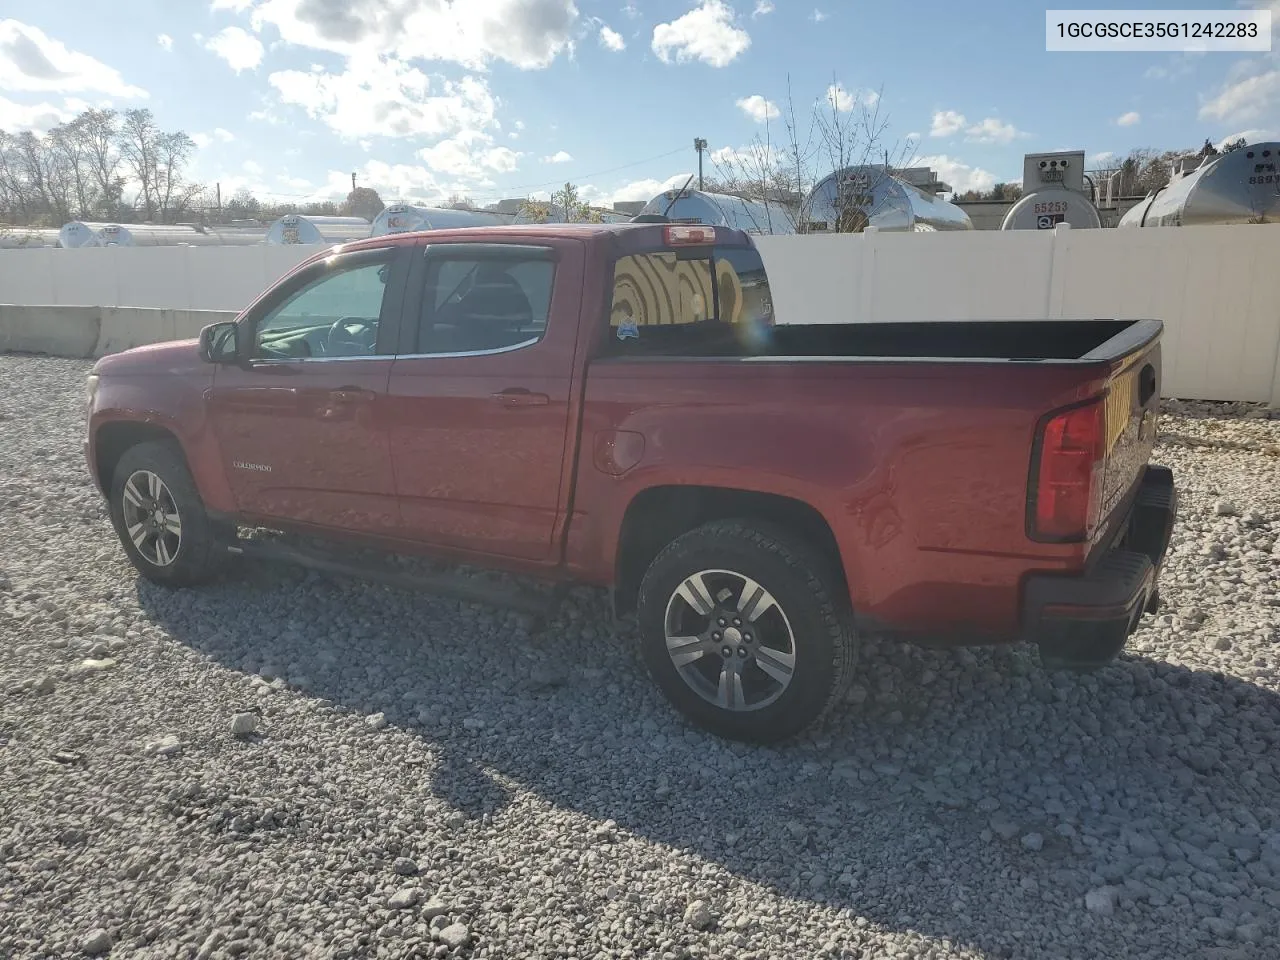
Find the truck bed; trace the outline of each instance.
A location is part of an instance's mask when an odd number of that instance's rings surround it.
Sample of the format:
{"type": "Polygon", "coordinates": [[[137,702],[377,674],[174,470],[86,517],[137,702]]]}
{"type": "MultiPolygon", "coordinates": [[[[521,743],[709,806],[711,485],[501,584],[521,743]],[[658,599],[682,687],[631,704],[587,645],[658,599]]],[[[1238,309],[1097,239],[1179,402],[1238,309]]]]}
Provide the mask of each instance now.
{"type": "Polygon", "coordinates": [[[766,352],[779,356],[799,357],[806,356],[887,358],[971,359],[1021,361],[1102,361],[1116,359],[1156,333],[1159,327],[1153,321],[1098,320],[974,321],[953,321],[898,323],[778,325],[772,329],[766,352]]]}
{"type": "Polygon", "coordinates": [[[642,343],[628,346],[630,356],[658,357],[838,359],[863,360],[959,360],[1052,363],[1113,362],[1149,343],[1160,333],[1158,321],[1100,320],[958,321],[850,324],[786,324],[756,329],[727,326],[694,339],[679,327],[646,327],[642,343]]]}

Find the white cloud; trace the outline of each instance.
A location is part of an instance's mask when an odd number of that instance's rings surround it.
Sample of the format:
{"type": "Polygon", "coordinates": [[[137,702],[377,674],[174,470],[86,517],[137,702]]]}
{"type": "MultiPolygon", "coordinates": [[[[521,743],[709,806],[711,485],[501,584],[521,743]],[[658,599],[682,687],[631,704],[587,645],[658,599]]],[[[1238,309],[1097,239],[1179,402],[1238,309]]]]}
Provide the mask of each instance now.
{"type": "Polygon", "coordinates": [[[971,166],[946,155],[933,155],[918,158],[913,165],[931,167],[938,175],[939,179],[952,186],[956,194],[971,190],[984,191],[990,190],[997,180],[993,174],[981,168],[971,166]]]}
{"type": "Polygon", "coordinates": [[[700,6],[669,23],[660,23],[654,27],[652,38],[652,50],[663,63],[699,60],[714,67],[725,67],[749,48],[751,41],[749,34],[736,25],[735,11],[722,0],[703,0],[700,6]]]}
{"type": "Polygon", "coordinates": [[[1223,137],[1215,146],[1220,150],[1227,144],[1243,138],[1247,144],[1277,140],[1280,136],[1274,130],[1266,129],[1247,129],[1223,137]]]}
{"type": "Polygon", "coordinates": [[[775,169],[780,163],[784,162],[784,158],[776,148],[759,143],[754,143],[743,148],[723,147],[711,152],[709,156],[716,169],[728,175],[746,177],[756,179],[761,172],[775,169]]]}
{"type": "Polygon", "coordinates": [[[768,120],[775,119],[780,116],[780,111],[776,104],[757,94],[737,100],[736,105],[750,118],[759,124],[768,120]]]}
{"type": "Polygon", "coordinates": [[[844,89],[839,83],[828,86],[825,95],[825,102],[839,112],[847,112],[852,111],[857,102],[855,96],[844,89]]]}
{"type": "Polygon", "coordinates": [[[572,161],[572,157],[567,151],[561,150],[553,154],[543,158],[543,163],[558,164],[572,161]]]}
{"type": "Polygon", "coordinates": [[[751,15],[753,19],[774,12],[775,7],[771,0],[757,0],[753,11],[751,15]]]}
{"type": "Polygon", "coordinates": [[[907,134],[907,139],[911,141],[918,141],[922,138],[922,134],[918,132],[911,132],[907,134]]]}
{"type": "Polygon", "coordinates": [[[963,129],[967,122],[964,116],[955,111],[947,110],[934,113],[930,130],[930,137],[949,137],[963,129]]]}
{"type": "Polygon", "coordinates": [[[474,130],[466,130],[426,148],[419,150],[416,155],[431,170],[460,177],[472,177],[484,171],[499,173],[510,173],[516,169],[519,154],[506,147],[493,147],[490,135],[474,130]]]}
{"type": "Polygon", "coordinates": [[[241,12],[253,5],[256,0],[212,0],[210,8],[215,11],[222,9],[229,10],[233,12],[241,12]]]}
{"type": "Polygon", "coordinates": [[[1116,124],[1123,127],[1137,125],[1141,120],[1141,114],[1135,111],[1131,111],[1125,113],[1116,119],[1116,124]]]}
{"type": "Polygon", "coordinates": [[[157,42],[160,47],[167,52],[173,51],[173,38],[166,34],[162,33],[157,36],[157,42]]]}
{"type": "Polygon", "coordinates": [[[440,60],[457,63],[472,69],[483,69],[491,60],[501,60],[523,69],[545,68],[572,45],[579,13],[574,0],[468,0],[461,2],[386,0],[259,0],[250,17],[256,30],[270,23],[287,43],[344,55],[381,55],[398,59],[440,60]]]}
{"type": "Polygon", "coordinates": [[[214,129],[213,134],[216,139],[223,142],[230,142],[236,139],[235,138],[234,134],[227,130],[219,127],[214,129]]]}
{"type": "MultiPolygon", "coordinates": [[[[385,202],[404,202],[431,205],[443,204],[453,191],[446,185],[437,180],[430,170],[423,166],[414,164],[389,164],[383,161],[371,160],[356,170],[358,184],[376,189],[385,202]]],[[[351,172],[330,170],[325,183],[306,197],[312,200],[342,200],[351,190],[351,172]]]]}
{"type": "Polygon", "coordinates": [[[239,27],[232,26],[225,28],[211,38],[204,46],[224,60],[235,73],[256,68],[261,63],[265,51],[262,43],[253,35],[239,27]]]}
{"type": "Polygon", "coordinates": [[[244,170],[251,175],[256,176],[261,176],[265,171],[261,164],[253,160],[246,160],[242,165],[244,170]]]}
{"type": "Polygon", "coordinates": [[[969,126],[965,131],[966,139],[981,143],[992,143],[1007,144],[1020,137],[1025,135],[1012,124],[1005,123],[995,118],[984,118],[980,123],[969,126]]]}
{"type": "Polygon", "coordinates": [[[815,8],[809,18],[811,20],[815,23],[821,23],[828,19],[828,15],[821,10],[815,8]]]}
{"type": "Polygon", "coordinates": [[[1028,136],[1013,125],[992,117],[985,118],[979,122],[971,124],[964,115],[952,110],[934,112],[929,133],[930,137],[950,137],[963,130],[966,139],[974,142],[985,143],[1007,144],[1016,139],[1028,136]]]}
{"type": "Polygon", "coordinates": [[[206,149],[212,142],[213,138],[208,134],[200,132],[190,134],[191,139],[195,144],[198,149],[206,149]]]}
{"type": "Polygon", "coordinates": [[[1280,69],[1248,77],[1224,88],[1214,97],[1201,103],[1198,119],[1228,122],[1239,122],[1257,119],[1265,113],[1280,94],[1280,69]]]}
{"type": "Polygon", "coordinates": [[[1102,151],[1087,157],[1086,162],[1091,168],[1100,169],[1106,168],[1118,158],[1114,151],[1102,151]]]}
{"type": "Polygon", "coordinates": [[[672,176],[665,180],[645,179],[631,182],[609,193],[599,193],[601,200],[607,204],[628,201],[647,201],[667,190],[679,189],[689,179],[690,174],[686,172],[672,176]]]}
{"type": "Polygon", "coordinates": [[[640,12],[633,2],[628,1],[623,9],[624,13],[631,19],[636,19],[640,17],[640,12]]]}
{"type": "Polygon", "coordinates": [[[0,96],[0,129],[12,133],[31,131],[43,133],[63,122],[71,120],[79,111],[80,107],[72,107],[79,101],[69,101],[61,106],[46,102],[35,104],[19,104],[0,96]]]}
{"type": "Polygon", "coordinates": [[[614,52],[619,52],[625,49],[626,46],[625,41],[621,35],[606,25],[601,25],[599,33],[599,39],[600,43],[604,48],[614,52]]]}
{"type": "Polygon", "coordinates": [[[70,50],[61,42],[48,36],[38,28],[12,19],[0,20],[0,84],[6,92],[20,91],[35,92],[86,92],[121,98],[147,98],[148,92],[125,82],[117,70],[85,54],[70,50]]]}
{"type": "Polygon", "coordinates": [[[496,103],[483,77],[468,76],[456,82],[432,77],[401,61],[373,56],[351,59],[343,73],[292,70],[272,73],[267,80],[283,102],[301,107],[313,118],[322,120],[335,132],[347,139],[379,135],[393,137],[436,137],[464,130],[482,130],[494,125],[496,103]]]}

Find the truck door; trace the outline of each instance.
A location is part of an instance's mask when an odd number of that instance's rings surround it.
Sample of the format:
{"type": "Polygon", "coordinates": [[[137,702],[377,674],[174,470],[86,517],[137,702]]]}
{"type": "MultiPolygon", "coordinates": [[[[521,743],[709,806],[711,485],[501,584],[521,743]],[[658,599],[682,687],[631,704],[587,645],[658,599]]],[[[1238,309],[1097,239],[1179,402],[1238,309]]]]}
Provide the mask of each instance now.
{"type": "Polygon", "coordinates": [[[400,352],[392,366],[389,383],[388,426],[404,536],[435,545],[476,553],[534,561],[548,560],[566,486],[565,465],[573,428],[569,421],[571,386],[583,284],[584,245],[578,240],[540,239],[531,244],[482,242],[426,245],[409,283],[400,352]]]}
{"type": "Polygon", "coordinates": [[[391,369],[407,271],[414,247],[398,246],[340,254],[312,265],[285,282],[243,319],[239,335],[241,363],[217,367],[209,408],[237,505],[241,513],[336,529],[392,535],[399,523],[386,425],[387,381],[391,369]]]}

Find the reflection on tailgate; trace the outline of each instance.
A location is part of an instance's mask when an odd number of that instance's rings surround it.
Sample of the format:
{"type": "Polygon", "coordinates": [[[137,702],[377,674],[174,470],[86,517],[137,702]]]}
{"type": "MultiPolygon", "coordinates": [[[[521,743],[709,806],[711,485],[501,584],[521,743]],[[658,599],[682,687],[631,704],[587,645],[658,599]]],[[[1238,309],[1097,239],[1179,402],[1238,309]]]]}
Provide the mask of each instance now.
{"type": "Polygon", "coordinates": [[[1140,476],[1152,453],[1156,435],[1156,422],[1159,400],[1160,354],[1158,344],[1152,351],[1128,359],[1111,381],[1105,407],[1108,453],[1103,496],[1103,516],[1109,515],[1140,476]]]}

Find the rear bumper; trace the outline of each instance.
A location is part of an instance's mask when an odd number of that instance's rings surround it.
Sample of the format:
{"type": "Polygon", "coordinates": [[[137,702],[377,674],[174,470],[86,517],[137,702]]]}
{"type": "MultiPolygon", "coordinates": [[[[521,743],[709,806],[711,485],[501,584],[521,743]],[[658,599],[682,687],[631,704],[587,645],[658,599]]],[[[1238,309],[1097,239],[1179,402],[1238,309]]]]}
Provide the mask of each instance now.
{"type": "Polygon", "coordinates": [[[1158,585],[1160,570],[1168,549],[1177,512],[1177,494],[1169,467],[1147,466],[1128,519],[1118,540],[1083,576],[1036,575],[1028,578],[1024,583],[1022,615],[1024,638],[1038,645],[1043,663],[1050,667],[1084,669],[1097,667],[1115,658],[1146,612],[1155,612],[1159,603],[1158,585]]]}

